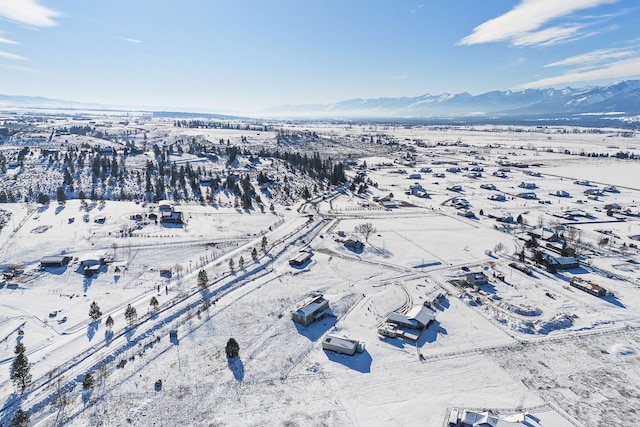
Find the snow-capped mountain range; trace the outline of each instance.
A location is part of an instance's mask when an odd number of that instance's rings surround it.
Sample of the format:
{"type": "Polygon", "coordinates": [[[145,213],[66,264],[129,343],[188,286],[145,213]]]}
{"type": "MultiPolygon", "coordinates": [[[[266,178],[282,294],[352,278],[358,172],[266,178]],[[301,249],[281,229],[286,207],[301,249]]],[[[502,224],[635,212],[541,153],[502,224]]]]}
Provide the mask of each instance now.
{"type": "Polygon", "coordinates": [[[613,83],[603,87],[591,86],[581,88],[547,89],[528,89],[520,91],[493,91],[474,96],[468,93],[431,95],[427,94],[415,97],[360,99],[352,99],[330,104],[297,105],[287,105],[269,109],[268,113],[278,115],[331,117],[408,117],[412,118],[431,117],[472,117],[476,116],[507,117],[540,116],[548,117],[587,114],[599,114],[608,115],[616,113],[620,115],[633,116],[640,114],[640,80],[626,80],[613,83]]]}
{"type": "MultiPolygon", "coordinates": [[[[528,89],[520,91],[493,91],[477,95],[472,95],[466,92],[455,94],[446,93],[435,95],[426,94],[416,97],[353,99],[327,104],[283,105],[263,110],[258,114],[265,116],[312,118],[408,118],[416,119],[449,118],[503,119],[575,117],[582,116],[605,116],[613,118],[640,116],[640,80],[624,80],[604,86],[589,86],[580,88],[548,89],[528,89]]],[[[80,109],[138,111],[155,111],[159,108],[149,108],[114,106],[29,96],[9,96],[0,94],[0,109],[28,109],[32,108],[55,109],[80,109]]],[[[171,111],[164,106],[164,111],[171,111]]]]}

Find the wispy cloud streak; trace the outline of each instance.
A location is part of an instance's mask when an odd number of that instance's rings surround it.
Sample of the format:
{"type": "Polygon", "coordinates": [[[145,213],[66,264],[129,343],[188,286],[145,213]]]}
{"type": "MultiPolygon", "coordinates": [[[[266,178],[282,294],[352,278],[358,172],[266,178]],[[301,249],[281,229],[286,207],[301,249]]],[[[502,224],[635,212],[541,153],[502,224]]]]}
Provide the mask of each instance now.
{"type": "Polygon", "coordinates": [[[19,55],[13,54],[8,52],[0,51],[0,58],[2,58],[14,60],[22,60],[26,59],[26,57],[19,55]]]}
{"type": "Polygon", "coordinates": [[[545,65],[545,67],[554,67],[577,66],[585,67],[588,66],[592,67],[599,64],[609,61],[638,56],[638,52],[634,50],[615,48],[608,49],[600,49],[571,57],[545,65]]]}
{"type": "Polygon", "coordinates": [[[119,39],[133,44],[138,44],[142,43],[142,41],[137,39],[124,37],[119,37],[119,39]]]}
{"type": "Polygon", "coordinates": [[[530,45],[543,45],[554,44],[570,40],[582,27],[578,25],[557,25],[553,27],[543,28],[547,23],[572,14],[578,11],[616,2],[619,0],[522,0],[519,4],[509,11],[498,17],[485,22],[475,28],[472,33],[459,41],[457,45],[471,45],[494,42],[509,42],[517,46],[530,45]]]}
{"type": "Polygon", "coordinates": [[[574,70],[558,76],[550,77],[519,85],[518,89],[553,87],[562,84],[567,84],[579,82],[584,82],[609,79],[616,79],[640,77],[640,56],[623,60],[616,61],[599,68],[583,71],[574,70]]]}

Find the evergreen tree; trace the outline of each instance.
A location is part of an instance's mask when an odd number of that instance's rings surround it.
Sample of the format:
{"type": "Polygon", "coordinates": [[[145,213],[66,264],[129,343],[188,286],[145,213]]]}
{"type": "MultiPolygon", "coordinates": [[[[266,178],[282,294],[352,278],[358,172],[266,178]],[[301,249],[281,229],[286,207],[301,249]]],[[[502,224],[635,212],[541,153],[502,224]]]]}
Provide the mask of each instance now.
{"type": "Polygon", "coordinates": [[[235,339],[234,338],[230,338],[227,343],[225,349],[226,354],[227,358],[235,358],[239,356],[239,345],[235,339]]]}
{"type": "Polygon", "coordinates": [[[50,201],[50,197],[46,194],[41,192],[40,194],[39,192],[37,199],[37,203],[44,205],[49,205],[50,201]]]}
{"type": "Polygon", "coordinates": [[[20,389],[21,393],[23,393],[31,383],[30,364],[26,355],[26,350],[24,345],[22,342],[18,342],[14,351],[16,355],[10,371],[10,378],[16,388],[20,389]]]}
{"type": "Polygon", "coordinates": [[[229,263],[229,267],[232,272],[233,272],[235,268],[235,264],[232,258],[230,258],[229,263]]]}
{"type": "Polygon", "coordinates": [[[111,330],[114,324],[114,322],[113,318],[109,315],[106,320],[105,322],[105,326],[110,330],[111,330]]]}
{"type": "Polygon", "coordinates": [[[243,269],[244,267],[244,258],[241,256],[240,256],[238,264],[239,265],[239,269],[243,269]]]}
{"type": "Polygon", "coordinates": [[[137,312],[135,308],[130,305],[132,304],[128,304],[127,308],[125,310],[125,317],[130,326],[131,325],[135,322],[135,321],[137,317],[137,312]]]}
{"type": "Polygon", "coordinates": [[[29,416],[26,412],[21,409],[18,409],[14,415],[13,419],[11,421],[10,427],[28,427],[30,420],[29,416]]]}
{"type": "Polygon", "coordinates": [[[251,254],[253,260],[256,260],[258,256],[256,248],[253,248],[251,254]]]}
{"type": "Polygon", "coordinates": [[[199,271],[198,276],[198,286],[202,287],[206,287],[208,283],[208,277],[206,271],[202,269],[202,270],[199,271]]]}
{"type": "Polygon", "coordinates": [[[97,303],[95,301],[91,303],[89,312],[89,316],[95,321],[97,321],[102,315],[102,313],[97,303]]]}
{"type": "Polygon", "coordinates": [[[94,384],[94,380],[93,376],[89,373],[88,373],[84,376],[83,383],[83,389],[85,389],[85,390],[93,388],[94,384]]]}
{"type": "Polygon", "coordinates": [[[61,188],[63,187],[58,187],[57,191],[56,192],[57,201],[60,206],[63,206],[66,202],[66,198],[65,191],[61,188]]]}
{"type": "Polygon", "coordinates": [[[150,305],[152,309],[154,312],[158,310],[159,303],[155,296],[153,296],[150,301],[150,305]]]}
{"type": "Polygon", "coordinates": [[[262,237],[261,247],[263,252],[266,251],[267,241],[266,235],[262,237]]]}

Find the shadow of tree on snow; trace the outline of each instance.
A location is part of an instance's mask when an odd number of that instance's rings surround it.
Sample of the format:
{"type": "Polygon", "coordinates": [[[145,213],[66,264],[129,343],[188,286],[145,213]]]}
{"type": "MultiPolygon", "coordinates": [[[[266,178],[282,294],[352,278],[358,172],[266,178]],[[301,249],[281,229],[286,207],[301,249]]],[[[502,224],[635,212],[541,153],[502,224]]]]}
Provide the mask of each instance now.
{"type": "Polygon", "coordinates": [[[239,356],[234,358],[227,358],[228,366],[237,381],[242,382],[245,374],[244,369],[243,363],[239,356]]]}

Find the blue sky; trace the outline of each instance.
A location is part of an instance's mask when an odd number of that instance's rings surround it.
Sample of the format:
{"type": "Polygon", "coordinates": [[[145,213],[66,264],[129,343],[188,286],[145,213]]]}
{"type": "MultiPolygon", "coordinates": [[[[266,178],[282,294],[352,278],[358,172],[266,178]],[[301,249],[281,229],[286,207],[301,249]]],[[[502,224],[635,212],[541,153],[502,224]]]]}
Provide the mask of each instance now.
{"type": "Polygon", "coordinates": [[[640,78],[640,2],[634,0],[373,0],[111,0],[0,0],[0,94],[27,95],[117,105],[148,106],[227,113],[250,112],[266,107],[287,104],[329,103],[354,98],[394,97],[467,92],[475,95],[493,90],[598,85],[624,79],[640,78]]]}

